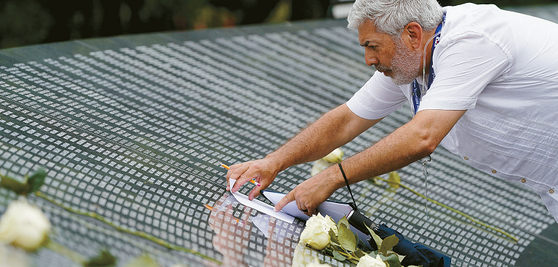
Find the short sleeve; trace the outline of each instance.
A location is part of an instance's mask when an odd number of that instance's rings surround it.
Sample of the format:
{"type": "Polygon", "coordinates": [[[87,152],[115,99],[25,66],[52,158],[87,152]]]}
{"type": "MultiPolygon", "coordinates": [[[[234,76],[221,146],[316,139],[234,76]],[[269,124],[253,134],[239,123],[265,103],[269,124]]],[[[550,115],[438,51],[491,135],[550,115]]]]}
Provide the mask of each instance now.
{"type": "Polygon", "coordinates": [[[407,99],[401,88],[393,83],[390,78],[379,72],[375,72],[375,73],[360,90],[355,93],[351,99],[346,103],[350,110],[359,116],[365,119],[380,119],[388,115],[392,112],[400,108],[407,99]]]}
{"type": "Polygon", "coordinates": [[[509,69],[511,65],[511,60],[507,53],[505,53],[499,45],[493,42],[483,35],[479,33],[473,33],[469,32],[461,35],[452,37],[451,41],[443,45],[441,43],[436,49],[434,57],[434,68],[436,76],[430,88],[423,97],[418,111],[428,109],[459,110],[467,110],[475,107],[478,97],[488,84],[494,81],[506,73],[509,69]]]}

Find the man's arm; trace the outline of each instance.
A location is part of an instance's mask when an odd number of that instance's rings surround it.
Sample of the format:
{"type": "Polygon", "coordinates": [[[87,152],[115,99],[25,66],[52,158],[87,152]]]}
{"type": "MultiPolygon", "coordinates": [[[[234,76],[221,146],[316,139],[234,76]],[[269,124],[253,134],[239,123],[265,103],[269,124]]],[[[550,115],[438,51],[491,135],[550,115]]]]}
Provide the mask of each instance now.
{"type": "MultiPolygon", "coordinates": [[[[465,112],[465,110],[457,111],[433,110],[425,110],[417,113],[412,120],[369,148],[346,160],[342,164],[344,171],[347,176],[349,183],[354,183],[392,171],[397,170],[432,153],[441,141],[465,112]]],[[[336,190],[346,185],[338,166],[333,166],[300,184],[290,192],[275,206],[275,210],[280,210],[291,201],[295,200],[300,210],[307,210],[308,215],[314,214],[318,205],[324,201],[336,190]]]]}
{"type": "Polygon", "coordinates": [[[259,191],[265,189],[274,179],[277,174],[282,171],[291,166],[315,160],[323,157],[336,148],[350,141],[363,132],[378,122],[380,120],[367,120],[360,117],[355,114],[344,104],[325,114],[319,119],[274,152],[269,154],[263,159],[238,164],[231,166],[226,176],[228,186],[230,178],[237,180],[234,187],[230,191],[235,192],[246,182],[254,178],[258,182],[263,186],[254,188],[249,195],[250,200],[259,195],[259,191]]]}

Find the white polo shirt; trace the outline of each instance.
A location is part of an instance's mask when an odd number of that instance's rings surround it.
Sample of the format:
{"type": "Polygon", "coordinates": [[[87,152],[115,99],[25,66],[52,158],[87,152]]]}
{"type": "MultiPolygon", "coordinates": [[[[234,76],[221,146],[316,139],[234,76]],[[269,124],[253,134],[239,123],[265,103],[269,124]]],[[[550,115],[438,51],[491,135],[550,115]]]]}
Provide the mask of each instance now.
{"type": "MultiPolygon", "coordinates": [[[[493,5],[466,4],[453,7],[446,7],[446,21],[441,33],[441,39],[433,54],[433,66],[436,76],[431,87],[423,97],[419,109],[468,110],[441,143],[447,149],[463,158],[472,166],[497,177],[529,186],[541,196],[544,203],[558,222],[558,33],[558,24],[529,16],[502,10],[493,5]]],[[[346,104],[356,114],[367,119],[379,119],[398,109],[407,101],[411,101],[412,85],[397,86],[382,73],[377,72],[346,104]]]]}

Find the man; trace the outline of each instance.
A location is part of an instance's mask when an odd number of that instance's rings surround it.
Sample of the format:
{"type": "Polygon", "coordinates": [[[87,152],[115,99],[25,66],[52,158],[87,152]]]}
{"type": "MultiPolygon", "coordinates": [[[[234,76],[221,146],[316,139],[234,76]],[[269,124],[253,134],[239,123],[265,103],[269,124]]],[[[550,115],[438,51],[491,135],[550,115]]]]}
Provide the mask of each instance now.
{"type": "MultiPolygon", "coordinates": [[[[497,177],[528,186],[538,193],[554,218],[558,221],[558,61],[558,25],[547,21],[499,9],[492,5],[479,5],[469,4],[443,8],[434,0],[356,0],[348,18],[350,28],[357,28],[359,41],[364,48],[366,65],[375,67],[377,72],[348,102],[332,110],[276,151],[262,159],[231,166],[226,179],[238,179],[232,191],[238,190],[242,184],[253,178],[263,185],[249,192],[251,200],[270,184],[278,173],[290,166],[319,159],[334,149],[348,142],[408,101],[416,114],[411,120],[377,143],[341,163],[348,182],[353,183],[401,168],[431,154],[440,143],[474,167],[497,177]]],[[[316,207],[345,183],[340,167],[335,165],[297,186],[274,207],[279,210],[289,202],[295,201],[300,210],[310,215],[316,212],[316,207]]]]}

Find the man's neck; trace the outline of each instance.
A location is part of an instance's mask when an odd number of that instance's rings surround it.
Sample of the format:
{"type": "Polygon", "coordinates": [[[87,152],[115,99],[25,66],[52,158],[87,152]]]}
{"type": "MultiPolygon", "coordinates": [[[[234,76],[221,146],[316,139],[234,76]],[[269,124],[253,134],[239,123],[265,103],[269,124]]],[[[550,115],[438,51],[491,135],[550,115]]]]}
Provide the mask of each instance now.
{"type": "Polygon", "coordinates": [[[430,70],[429,66],[432,59],[432,48],[434,40],[434,37],[436,33],[436,29],[429,31],[423,31],[424,35],[422,48],[423,50],[422,55],[423,53],[422,70],[421,75],[425,75],[429,74],[430,70]]]}

